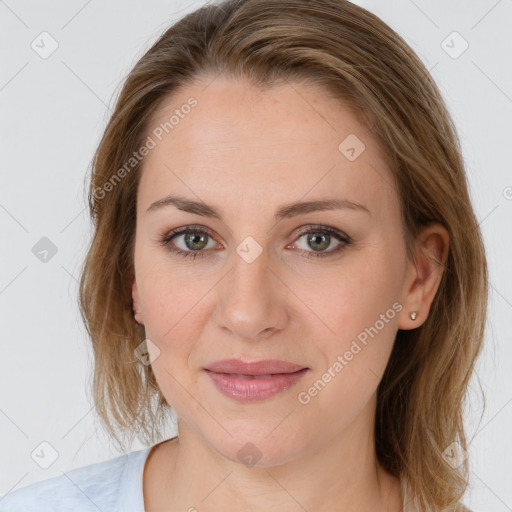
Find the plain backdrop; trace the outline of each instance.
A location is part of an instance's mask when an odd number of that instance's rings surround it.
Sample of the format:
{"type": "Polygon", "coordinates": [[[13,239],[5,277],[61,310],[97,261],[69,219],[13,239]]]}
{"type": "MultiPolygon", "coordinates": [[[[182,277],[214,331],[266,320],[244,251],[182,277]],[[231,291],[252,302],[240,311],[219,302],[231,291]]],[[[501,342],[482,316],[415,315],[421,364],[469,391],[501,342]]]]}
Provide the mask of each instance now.
{"type": "MultiPolygon", "coordinates": [[[[169,24],[205,2],[151,0],[102,2],[95,0],[45,1],[0,0],[0,216],[1,240],[0,293],[1,339],[0,376],[0,494],[118,454],[98,427],[88,389],[92,366],[92,353],[79,316],[77,301],[79,270],[92,229],[84,200],[84,178],[107,120],[115,92],[129,70],[169,24]],[[42,450],[56,455],[47,468],[40,467],[34,454],[42,450]],[[40,246],[49,250],[46,262],[37,257],[40,246]]],[[[360,1],[356,2],[376,14],[403,36],[419,55],[439,85],[458,128],[463,147],[473,202],[485,239],[490,268],[491,288],[485,350],[477,366],[479,378],[472,381],[467,421],[472,477],[465,503],[476,512],[503,512],[512,510],[512,437],[512,331],[509,320],[512,316],[512,223],[511,120],[512,110],[512,4],[510,0],[451,1],[401,0],[360,1]],[[483,416],[480,385],[486,396],[483,416]]],[[[174,435],[174,425],[169,425],[169,437],[174,435]]],[[[132,450],[144,448],[134,443],[132,450]]]]}

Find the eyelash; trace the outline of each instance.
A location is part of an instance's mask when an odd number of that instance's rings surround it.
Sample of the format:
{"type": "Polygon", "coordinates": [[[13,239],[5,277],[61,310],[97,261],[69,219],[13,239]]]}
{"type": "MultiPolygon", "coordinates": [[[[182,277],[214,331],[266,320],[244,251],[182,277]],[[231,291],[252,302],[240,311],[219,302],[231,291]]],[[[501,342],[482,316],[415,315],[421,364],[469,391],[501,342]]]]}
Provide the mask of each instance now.
{"type": "MultiPolygon", "coordinates": [[[[315,233],[329,234],[342,243],[333,250],[316,252],[314,251],[300,251],[306,254],[306,258],[328,257],[338,253],[353,243],[352,238],[339,230],[327,226],[317,225],[307,227],[299,232],[297,239],[299,239],[306,234],[315,233]]],[[[164,238],[159,240],[160,245],[164,246],[173,253],[185,258],[189,258],[204,257],[208,251],[203,250],[193,251],[184,251],[178,248],[170,246],[172,239],[178,235],[190,233],[206,233],[210,238],[215,239],[209,229],[203,227],[185,226],[187,227],[178,228],[166,234],[164,238]]]]}

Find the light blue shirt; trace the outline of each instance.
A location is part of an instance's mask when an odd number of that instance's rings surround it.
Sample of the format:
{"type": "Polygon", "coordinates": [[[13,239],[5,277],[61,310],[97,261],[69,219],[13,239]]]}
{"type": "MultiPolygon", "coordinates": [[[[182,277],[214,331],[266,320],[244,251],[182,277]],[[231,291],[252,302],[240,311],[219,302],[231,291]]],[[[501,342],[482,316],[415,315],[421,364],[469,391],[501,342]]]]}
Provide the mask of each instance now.
{"type": "MultiPolygon", "coordinates": [[[[40,481],[10,492],[4,496],[0,497],[0,512],[145,512],[143,493],[143,474],[145,462],[152,447],[148,447],[98,463],[92,464],[74,469],[59,476],[40,481]]],[[[405,502],[404,512],[415,512],[405,496],[405,502]]],[[[462,505],[462,512],[472,512],[462,505]]]]}
{"type": "Polygon", "coordinates": [[[0,512],[140,512],[144,512],[143,487],[143,472],[145,462],[152,446],[141,450],[135,451],[101,462],[88,465],[73,469],[58,476],[34,483],[12,491],[0,498],[0,512]]]}

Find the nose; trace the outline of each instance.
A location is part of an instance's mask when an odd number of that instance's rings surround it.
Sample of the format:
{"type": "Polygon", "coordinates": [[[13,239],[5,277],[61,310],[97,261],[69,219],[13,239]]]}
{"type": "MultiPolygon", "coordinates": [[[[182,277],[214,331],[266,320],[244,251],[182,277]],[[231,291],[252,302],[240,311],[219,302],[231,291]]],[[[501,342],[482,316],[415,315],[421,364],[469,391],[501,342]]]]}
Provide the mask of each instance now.
{"type": "Polygon", "coordinates": [[[285,302],[287,289],[274,270],[270,268],[267,255],[264,250],[254,261],[248,262],[237,254],[234,255],[232,268],[222,281],[218,289],[219,297],[216,306],[214,317],[218,325],[221,329],[230,331],[233,336],[246,340],[253,340],[264,339],[283,329],[288,317],[288,310],[285,302]]]}

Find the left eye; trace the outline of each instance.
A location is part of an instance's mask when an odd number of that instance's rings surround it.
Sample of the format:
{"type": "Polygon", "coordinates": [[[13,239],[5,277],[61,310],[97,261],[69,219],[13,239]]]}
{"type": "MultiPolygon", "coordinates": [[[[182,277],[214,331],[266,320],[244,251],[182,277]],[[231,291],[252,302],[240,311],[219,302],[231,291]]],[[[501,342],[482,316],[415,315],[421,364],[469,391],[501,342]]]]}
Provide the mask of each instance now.
{"type": "Polygon", "coordinates": [[[351,237],[333,228],[319,226],[318,228],[312,229],[310,228],[299,236],[299,240],[305,237],[305,244],[314,250],[312,251],[305,249],[306,257],[320,257],[332,255],[333,253],[337,253],[352,243],[351,237]],[[333,238],[339,242],[334,249],[327,251],[326,250],[331,244],[333,238]]]}
{"type": "MultiPolygon", "coordinates": [[[[203,249],[211,249],[215,248],[215,244],[214,239],[210,231],[204,228],[194,227],[184,227],[172,231],[165,236],[160,242],[162,245],[167,246],[171,252],[180,256],[193,258],[206,256],[209,253],[203,249]],[[182,247],[174,240],[179,240],[182,236],[182,247]]],[[[310,225],[307,230],[303,230],[298,236],[297,241],[305,238],[307,246],[314,250],[311,251],[303,248],[298,248],[308,257],[317,257],[328,256],[338,252],[352,243],[352,239],[344,233],[336,229],[325,226],[312,227],[310,225]],[[334,249],[328,251],[326,250],[331,244],[333,238],[339,242],[334,249]]]]}

